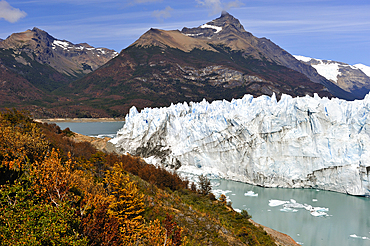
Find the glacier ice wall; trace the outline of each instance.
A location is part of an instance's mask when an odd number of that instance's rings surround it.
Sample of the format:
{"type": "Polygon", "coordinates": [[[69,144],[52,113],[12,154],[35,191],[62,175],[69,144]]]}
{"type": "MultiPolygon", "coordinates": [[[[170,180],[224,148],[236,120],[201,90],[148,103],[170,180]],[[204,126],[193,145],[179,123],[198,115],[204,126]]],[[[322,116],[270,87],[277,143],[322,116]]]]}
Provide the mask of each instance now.
{"type": "Polygon", "coordinates": [[[209,174],[217,177],[235,180],[268,187],[307,188],[311,187],[356,195],[370,195],[370,123],[369,119],[370,103],[370,93],[365,99],[351,102],[338,99],[321,98],[317,96],[296,98],[284,94],[278,103],[275,97],[261,96],[257,98],[247,94],[241,99],[229,101],[222,101],[176,104],[166,108],[145,108],[140,113],[133,106],[126,117],[124,126],[111,141],[122,151],[141,156],[150,162],[160,164],[186,172],[209,174]]]}

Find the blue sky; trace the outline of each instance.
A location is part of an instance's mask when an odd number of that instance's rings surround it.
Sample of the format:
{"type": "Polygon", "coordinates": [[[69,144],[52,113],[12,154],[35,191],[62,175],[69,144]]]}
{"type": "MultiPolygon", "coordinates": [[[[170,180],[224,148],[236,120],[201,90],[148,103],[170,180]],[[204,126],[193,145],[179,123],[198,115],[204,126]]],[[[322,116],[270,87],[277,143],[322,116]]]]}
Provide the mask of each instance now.
{"type": "Polygon", "coordinates": [[[168,30],[181,29],[185,27],[195,27],[219,17],[222,10],[226,10],[240,21],[245,29],[257,37],[266,37],[290,53],[296,55],[302,55],[315,58],[335,60],[351,64],[361,63],[370,66],[370,1],[366,0],[248,0],[200,0],[178,1],[156,0],[22,0],[0,0],[0,38],[5,38],[15,32],[20,32],[37,27],[46,31],[56,38],[63,39],[76,43],[86,42],[95,47],[105,47],[120,51],[130,45],[151,27],[168,30]]]}

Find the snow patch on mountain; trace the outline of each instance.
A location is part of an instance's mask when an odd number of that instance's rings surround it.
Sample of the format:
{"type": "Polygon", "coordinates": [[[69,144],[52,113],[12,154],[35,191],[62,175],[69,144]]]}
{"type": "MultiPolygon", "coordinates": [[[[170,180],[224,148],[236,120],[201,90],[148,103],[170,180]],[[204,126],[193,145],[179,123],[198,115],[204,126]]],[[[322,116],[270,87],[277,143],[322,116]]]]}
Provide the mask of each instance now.
{"type": "Polygon", "coordinates": [[[319,74],[327,79],[335,82],[336,83],[338,82],[338,78],[341,74],[340,70],[339,72],[340,66],[341,64],[328,60],[323,60],[312,58],[296,55],[298,56],[293,56],[298,60],[300,60],[304,62],[310,62],[314,61],[315,64],[311,64],[312,68],[313,66],[319,74]]]}
{"type": "Polygon", "coordinates": [[[303,56],[299,55],[294,55],[295,58],[306,63],[310,63],[312,67],[314,67],[320,75],[324,77],[329,80],[331,80],[337,83],[338,81],[338,76],[341,76],[342,74],[340,71],[341,68],[349,68],[353,69],[360,70],[367,76],[370,77],[370,67],[362,64],[351,65],[340,62],[337,62],[329,60],[324,60],[313,58],[303,56]]]}
{"type": "Polygon", "coordinates": [[[72,48],[71,45],[71,43],[64,41],[58,40],[54,40],[52,45],[53,49],[56,49],[57,46],[63,48],[65,50],[69,49],[67,48],[72,48]]]}
{"type": "MultiPolygon", "coordinates": [[[[97,53],[97,56],[101,55],[105,55],[108,53],[102,48],[96,48],[86,45],[88,46],[86,46],[79,44],[76,45],[69,42],[55,39],[52,44],[52,49],[62,48],[65,51],[76,51],[74,50],[84,51],[82,50],[90,51],[94,54],[95,53],[97,53]]],[[[113,58],[117,56],[118,56],[119,53],[115,51],[112,51],[110,55],[113,58]]]]}
{"type": "Polygon", "coordinates": [[[341,73],[339,70],[339,64],[335,63],[326,64],[321,61],[320,62],[320,63],[316,65],[312,65],[312,67],[314,67],[320,75],[326,78],[335,82],[337,82],[338,78],[341,74],[341,73]]]}
{"type": "Polygon", "coordinates": [[[202,28],[209,28],[217,30],[216,31],[215,33],[218,33],[222,31],[222,27],[212,25],[204,24],[201,26],[199,27],[202,28]]]}
{"type": "Polygon", "coordinates": [[[352,66],[357,67],[355,68],[359,69],[369,77],[370,77],[370,67],[363,64],[356,64],[352,66]]]}
{"type": "Polygon", "coordinates": [[[313,58],[303,56],[299,55],[294,55],[294,57],[298,60],[305,62],[308,62],[312,60],[313,58]]]}

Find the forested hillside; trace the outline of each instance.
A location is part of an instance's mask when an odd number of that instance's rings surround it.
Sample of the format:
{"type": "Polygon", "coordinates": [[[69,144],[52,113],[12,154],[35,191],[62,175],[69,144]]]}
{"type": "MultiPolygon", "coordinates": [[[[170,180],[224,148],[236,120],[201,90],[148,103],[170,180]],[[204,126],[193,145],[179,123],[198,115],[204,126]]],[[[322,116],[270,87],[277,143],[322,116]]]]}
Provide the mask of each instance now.
{"type": "Polygon", "coordinates": [[[275,245],[273,239],[260,227],[255,227],[249,220],[248,212],[237,213],[226,203],[224,195],[217,201],[209,190],[208,178],[200,177],[200,185],[191,184],[174,173],[146,164],[142,159],[128,155],[119,155],[100,152],[86,142],[77,143],[72,140],[73,133],[68,128],[62,131],[58,126],[38,123],[18,111],[9,111],[0,115],[0,245],[275,245]]]}

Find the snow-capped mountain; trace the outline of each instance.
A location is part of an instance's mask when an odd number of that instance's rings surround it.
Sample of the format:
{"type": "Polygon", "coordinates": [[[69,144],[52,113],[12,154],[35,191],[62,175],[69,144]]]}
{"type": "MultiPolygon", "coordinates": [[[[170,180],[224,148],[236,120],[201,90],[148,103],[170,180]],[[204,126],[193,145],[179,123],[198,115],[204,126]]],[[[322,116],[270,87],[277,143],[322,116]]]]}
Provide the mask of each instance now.
{"type": "Polygon", "coordinates": [[[165,108],[145,108],[139,113],[135,107],[131,108],[125,120],[125,124],[112,141],[121,151],[141,156],[150,162],[159,164],[185,172],[208,174],[218,177],[236,180],[267,187],[310,188],[316,188],[357,195],[370,195],[370,117],[370,94],[363,100],[349,101],[308,96],[296,98],[283,94],[279,103],[275,97],[262,96],[255,98],[246,94],[241,100],[223,101],[178,104],[165,108]]]}
{"type": "Polygon", "coordinates": [[[97,57],[104,56],[108,56],[108,59],[112,59],[118,55],[118,52],[104,48],[96,48],[85,43],[78,44],[74,44],[68,41],[55,39],[52,44],[52,49],[54,50],[58,50],[66,52],[78,52],[83,53],[81,52],[89,53],[89,52],[97,57]]]}
{"type": "MultiPolygon", "coordinates": [[[[65,40],[59,40],[50,35],[46,32],[35,27],[31,30],[19,33],[15,33],[11,35],[6,39],[0,42],[0,60],[2,57],[4,61],[10,62],[14,62],[5,57],[9,52],[13,52],[12,57],[17,63],[8,66],[17,69],[17,67],[24,65],[35,68],[28,60],[34,60],[44,65],[44,64],[49,66],[61,73],[68,76],[76,77],[80,77],[85,74],[95,70],[99,67],[118,55],[116,51],[105,48],[95,48],[85,43],[75,44],[65,40]]],[[[26,69],[18,68],[22,74],[26,69]]]]}
{"type": "Polygon", "coordinates": [[[341,88],[348,92],[352,93],[362,98],[370,91],[370,67],[362,64],[351,65],[341,62],[334,61],[328,60],[324,60],[307,57],[296,55],[295,58],[311,66],[316,69],[319,74],[329,80],[337,84],[341,88]]]}

